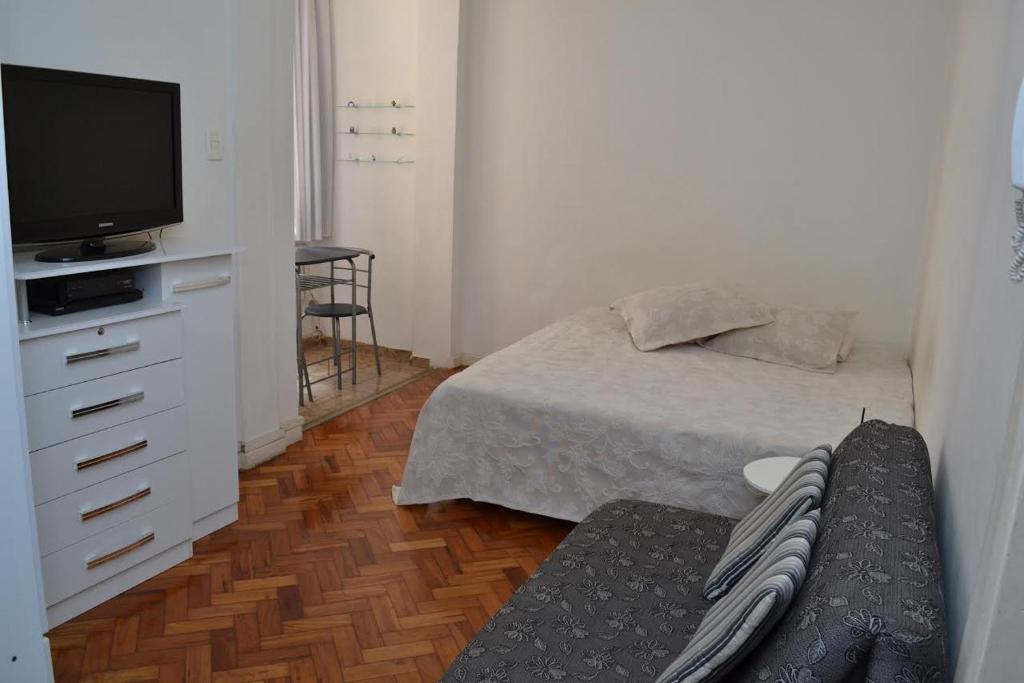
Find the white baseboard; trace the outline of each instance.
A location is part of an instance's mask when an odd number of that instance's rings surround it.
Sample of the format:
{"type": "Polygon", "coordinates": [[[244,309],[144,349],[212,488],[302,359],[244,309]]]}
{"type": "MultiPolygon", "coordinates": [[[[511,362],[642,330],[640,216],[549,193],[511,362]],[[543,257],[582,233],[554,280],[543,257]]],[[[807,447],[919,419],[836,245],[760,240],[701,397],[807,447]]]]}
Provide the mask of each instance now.
{"type": "Polygon", "coordinates": [[[468,366],[477,362],[484,357],[470,354],[460,354],[456,356],[454,366],[468,366]]]}
{"type": "Polygon", "coordinates": [[[429,358],[429,365],[431,369],[443,369],[455,367],[458,363],[458,358],[450,356],[442,358],[429,358]]]}
{"type": "Polygon", "coordinates": [[[285,452],[288,446],[301,440],[304,421],[302,417],[297,416],[284,422],[279,429],[242,442],[242,448],[239,454],[239,468],[243,470],[250,469],[285,452]]]}

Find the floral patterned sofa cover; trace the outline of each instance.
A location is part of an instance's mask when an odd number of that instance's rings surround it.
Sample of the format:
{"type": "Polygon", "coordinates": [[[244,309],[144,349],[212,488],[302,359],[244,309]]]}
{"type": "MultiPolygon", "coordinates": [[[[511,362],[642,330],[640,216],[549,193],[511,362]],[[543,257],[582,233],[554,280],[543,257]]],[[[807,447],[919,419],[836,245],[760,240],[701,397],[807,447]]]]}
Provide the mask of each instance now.
{"type": "MultiPolygon", "coordinates": [[[[726,679],[746,683],[821,683],[856,681],[903,683],[941,683],[946,677],[946,630],[939,556],[936,540],[930,465],[924,441],[914,429],[872,420],[858,427],[835,449],[823,509],[822,529],[816,542],[808,578],[785,617],[726,679]]],[[[652,681],[683,649],[710,605],[701,595],[705,578],[723,551],[735,520],[647,502],[619,500],[599,507],[578,526],[463,650],[446,674],[444,681],[473,682],[556,681],[652,681]]]]}

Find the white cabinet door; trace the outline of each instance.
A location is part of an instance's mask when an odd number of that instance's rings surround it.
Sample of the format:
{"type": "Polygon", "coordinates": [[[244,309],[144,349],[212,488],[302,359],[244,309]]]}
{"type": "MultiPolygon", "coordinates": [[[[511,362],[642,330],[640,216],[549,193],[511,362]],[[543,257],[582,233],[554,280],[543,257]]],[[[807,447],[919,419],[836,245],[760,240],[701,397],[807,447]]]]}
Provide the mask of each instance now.
{"type": "Polygon", "coordinates": [[[186,408],[188,416],[193,521],[198,521],[239,501],[236,402],[236,354],[234,292],[231,256],[219,256],[164,264],[161,275],[164,300],[182,305],[186,396],[186,408]]]}

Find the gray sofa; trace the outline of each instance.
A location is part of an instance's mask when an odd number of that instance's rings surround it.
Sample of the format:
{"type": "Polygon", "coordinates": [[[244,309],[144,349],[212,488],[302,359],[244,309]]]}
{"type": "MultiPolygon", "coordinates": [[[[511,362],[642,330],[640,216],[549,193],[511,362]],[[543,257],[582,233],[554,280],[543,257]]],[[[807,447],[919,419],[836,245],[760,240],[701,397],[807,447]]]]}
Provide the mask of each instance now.
{"type": "MultiPolygon", "coordinates": [[[[946,634],[939,555],[935,537],[930,465],[923,439],[913,429],[871,420],[855,429],[834,452],[822,513],[822,522],[807,580],[784,618],[724,680],[756,683],[820,683],[856,681],[879,683],[939,683],[945,680],[946,634]]],[[[579,525],[464,649],[445,675],[445,681],[497,683],[519,681],[652,681],[683,649],[711,604],[702,597],[704,581],[725,547],[735,520],[647,502],[617,501],[601,506],[579,525]]]]}

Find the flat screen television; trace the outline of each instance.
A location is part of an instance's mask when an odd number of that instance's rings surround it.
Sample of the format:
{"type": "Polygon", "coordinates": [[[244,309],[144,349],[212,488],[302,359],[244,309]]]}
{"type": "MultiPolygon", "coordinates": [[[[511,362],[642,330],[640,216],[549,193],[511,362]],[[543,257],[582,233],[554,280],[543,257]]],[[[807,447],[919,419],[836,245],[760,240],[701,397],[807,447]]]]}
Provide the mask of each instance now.
{"type": "Polygon", "coordinates": [[[12,238],[14,245],[64,244],[41,252],[35,257],[42,261],[75,261],[117,257],[147,252],[155,247],[149,240],[109,240],[104,238],[137,233],[183,221],[181,153],[180,92],[179,84],[4,64],[0,68],[2,74],[3,102],[12,238]]]}

